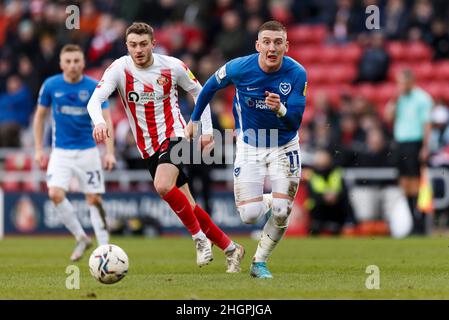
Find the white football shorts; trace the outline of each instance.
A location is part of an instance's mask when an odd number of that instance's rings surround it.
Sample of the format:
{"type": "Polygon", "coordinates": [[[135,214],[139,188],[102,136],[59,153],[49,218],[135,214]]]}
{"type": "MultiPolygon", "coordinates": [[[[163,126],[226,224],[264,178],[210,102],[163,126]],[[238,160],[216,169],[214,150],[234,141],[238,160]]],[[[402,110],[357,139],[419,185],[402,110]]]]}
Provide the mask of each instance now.
{"type": "Polygon", "coordinates": [[[53,187],[58,187],[68,191],[72,177],[77,177],[80,187],[80,191],[84,193],[105,193],[104,177],[100,154],[98,149],[95,147],[82,150],[71,150],[56,148],[51,153],[47,171],[47,184],[48,188],[53,187]]]}
{"type": "Polygon", "coordinates": [[[296,137],[285,145],[267,148],[261,147],[255,147],[245,143],[241,139],[237,139],[236,157],[234,163],[234,192],[236,202],[252,199],[263,195],[265,178],[270,178],[273,192],[295,196],[301,175],[301,166],[299,140],[296,137]]]}

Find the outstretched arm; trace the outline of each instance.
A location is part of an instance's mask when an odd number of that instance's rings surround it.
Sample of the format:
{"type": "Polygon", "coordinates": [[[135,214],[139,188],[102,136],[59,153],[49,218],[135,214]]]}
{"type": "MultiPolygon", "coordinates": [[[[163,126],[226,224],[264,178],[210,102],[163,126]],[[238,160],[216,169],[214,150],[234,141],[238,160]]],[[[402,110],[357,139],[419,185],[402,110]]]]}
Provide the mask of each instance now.
{"type": "Polygon", "coordinates": [[[105,119],[103,115],[102,105],[109,97],[116,88],[117,86],[116,71],[113,63],[105,72],[100,82],[97,86],[92,95],[88,103],[87,108],[89,114],[94,124],[93,138],[95,139],[96,143],[100,143],[104,141],[111,136],[105,119]]]}
{"type": "Polygon", "coordinates": [[[197,123],[208,110],[210,115],[209,103],[217,91],[222,88],[218,82],[214,74],[208,80],[205,85],[202,89],[196,101],[195,107],[191,116],[191,120],[185,130],[186,138],[190,139],[196,135],[198,129],[197,127],[197,123]]]}

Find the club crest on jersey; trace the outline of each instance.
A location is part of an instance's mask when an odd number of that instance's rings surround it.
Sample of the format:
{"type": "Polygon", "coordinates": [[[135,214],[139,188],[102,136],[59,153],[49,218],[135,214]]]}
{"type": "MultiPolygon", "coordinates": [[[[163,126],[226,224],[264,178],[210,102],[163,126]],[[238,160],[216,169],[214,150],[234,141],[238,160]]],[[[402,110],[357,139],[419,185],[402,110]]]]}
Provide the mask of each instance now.
{"type": "Polygon", "coordinates": [[[280,83],[279,88],[280,92],[284,95],[286,95],[290,93],[291,89],[291,84],[289,83],[280,83]]]}
{"type": "Polygon", "coordinates": [[[89,99],[89,91],[87,90],[80,90],[78,94],[80,100],[84,102],[87,102],[89,99]]]}
{"type": "Polygon", "coordinates": [[[237,177],[239,176],[241,169],[242,168],[238,167],[234,169],[234,176],[237,177]]]}
{"type": "Polygon", "coordinates": [[[166,76],[162,75],[157,79],[157,83],[161,86],[162,86],[166,85],[169,81],[169,80],[166,76]]]}

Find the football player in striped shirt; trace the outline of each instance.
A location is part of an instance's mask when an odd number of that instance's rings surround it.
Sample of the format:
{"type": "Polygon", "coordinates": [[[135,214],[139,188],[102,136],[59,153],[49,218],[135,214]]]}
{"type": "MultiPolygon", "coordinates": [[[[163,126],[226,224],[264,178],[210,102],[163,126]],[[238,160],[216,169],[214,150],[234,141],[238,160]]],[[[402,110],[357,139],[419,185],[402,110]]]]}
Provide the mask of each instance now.
{"type": "MultiPolygon", "coordinates": [[[[184,137],[185,122],[180,112],[178,100],[178,87],[184,88],[196,101],[202,87],[186,65],[177,58],[151,52],[155,45],[152,28],[146,23],[134,23],[126,30],[126,43],[129,54],[114,61],[104,74],[88,104],[88,111],[95,125],[93,136],[97,142],[105,141],[110,135],[101,111],[101,104],[117,89],[122,101],[139,151],[142,157],[146,161],[157,192],[173,209],[194,239],[197,252],[197,265],[202,266],[208,264],[212,259],[211,241],[225,252],[228,273],[240,272],[240,262],[244,255],[244,247],[235,243],[221,230],[214,223],[208,214],[194,200],[189,189],[187,177],[183,170],[183,164],[178,162],[171,153],[184,137]]],[[[201,118],[203,125],[202,145],[206,148],[213,148],[212,127],[209,106],[201,118]]]]}

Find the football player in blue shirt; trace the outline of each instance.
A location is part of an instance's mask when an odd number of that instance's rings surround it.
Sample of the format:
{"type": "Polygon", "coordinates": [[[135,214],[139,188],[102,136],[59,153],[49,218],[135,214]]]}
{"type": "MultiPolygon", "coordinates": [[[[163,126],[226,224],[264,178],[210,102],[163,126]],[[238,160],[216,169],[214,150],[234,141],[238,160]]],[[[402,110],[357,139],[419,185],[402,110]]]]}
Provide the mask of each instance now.
{"type": "Polygon", "coordinates": [[[199,129],[197,124],[204,109],[217,91],[232,84],[236,89],[233,105],[235,124],[238,135],[236,157],[234,164],[234,193],[237,208],[243,222],[254,224],[264,213],[268,218],[261,236],[250,270],[251,276],[258,278],[272,278],[272,274],[268,269],[266,263],[273,250],[287,229],[289,217],[300,179],[301,172],[300,153],[298,133],[305,107],[306,81],[306,70],[296,61],[285,55],[288,50],[287,32],[284,26],[276,21],[270,21],[263,24],[259,29],[256,45],[257,53],[231,60],[215,72],[206,83],[198,99],[189,124],[186,128],[186,136],[192,138],[199,129]],[[267,176],[271,179],[272,193],[264,195],[264,181],[267,176]]]}
{"type": "MultiPolygon", "coordinates": [[[[34,119],[35,159],[42,168],[45,163],[45,156],[43,148],[43,139],[44,123],[49,110],[52,114],[52,150],[47,170],[47,183],[49,196],[54,205],[55,210],[62,222],[77,240],[77,244],[71,256],[72,262],[80,259],[87,248],[91,246],[91,240],[85,233],[75,213],[72,205],[66,197],[72,177],[77,177],[82,191],[85,193],[89,208],[92,225],[99,245],[107,244],[109,240],[105,214],[101,194],[105,192],[105,188],[100,154],[91,133],[93,126],[87,110],[87,104],[97,85],[97,81],[82,74],[85,64],[82,49],[76,45],[69,44],[63,47],[60,54],[60,66],[63,72],[45,80],[41,88],[38,100],[38,105],[34,119]]],[[[114,142],[109,138],[106,142],[105,168],[110,171],[116,163],[114,153],[114,142]]],[[[102,105],[104,117],[112,131],[111,117],[107,101],[102,105]]]]}

